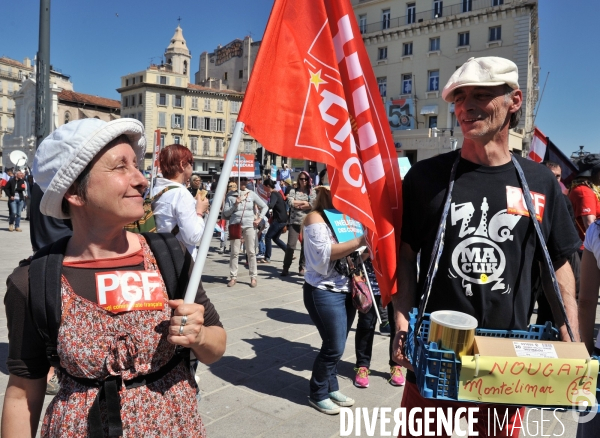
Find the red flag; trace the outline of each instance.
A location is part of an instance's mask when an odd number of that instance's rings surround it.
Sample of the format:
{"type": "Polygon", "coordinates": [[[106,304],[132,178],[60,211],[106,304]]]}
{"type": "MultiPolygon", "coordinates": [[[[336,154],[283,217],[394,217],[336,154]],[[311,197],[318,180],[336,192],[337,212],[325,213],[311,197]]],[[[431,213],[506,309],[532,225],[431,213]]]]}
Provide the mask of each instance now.
{"type": "Polygon", "coordinates": [[[534,135],[530,146],[530,150],[527,158],[540,164],[543,161],[546,154],[547,144],[547,139],[545,135],[535,126],[534,135]]]}
{"type": "Polygon", "coordinates": [[[375,77],[356,22],[349,0],[276,0],[256,61],[238,120],[245,123],[245,130],[269,150],[278,154],[325,163],[328,167],[334,205],[339,210],[362,223],[368,230],[368,243],[375,257],[374,264],[385,304],[397,290],[396,267],[402,211],[401,180],[395,148],[375,77]]]}

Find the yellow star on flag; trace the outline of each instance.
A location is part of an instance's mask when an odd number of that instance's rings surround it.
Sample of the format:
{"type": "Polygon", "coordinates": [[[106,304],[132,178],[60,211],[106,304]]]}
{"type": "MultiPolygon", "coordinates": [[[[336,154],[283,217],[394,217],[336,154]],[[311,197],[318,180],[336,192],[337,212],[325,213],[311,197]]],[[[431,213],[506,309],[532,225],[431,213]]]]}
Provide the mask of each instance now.
{"type": "Polygon", "coordinates": [[[328,83],[322,79],[321,78],[321,70],[317,71],[319,72],[314,73],[309,70],[310,76],[311,76],[310,83],[314,85],[317,91],[318,91],[319,85],[323,83],[323,84],[328,83]]]}

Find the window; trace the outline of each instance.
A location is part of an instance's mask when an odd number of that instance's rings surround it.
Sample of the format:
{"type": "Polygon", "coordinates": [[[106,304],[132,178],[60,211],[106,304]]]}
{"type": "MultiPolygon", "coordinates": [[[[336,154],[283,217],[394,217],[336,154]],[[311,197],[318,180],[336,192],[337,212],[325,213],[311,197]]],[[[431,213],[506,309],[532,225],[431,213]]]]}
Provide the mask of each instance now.
{"type": "Polygon", "coordinates": [[[182,99],[181,95],[175,95],[174,105],[172,106],[180,108],[182,107],[182,99]]]}
{"type": "Polygon", "coordinates": [[[429,51],[431,52],[440,50],[440,37],[435,37],[437,38],[430,38],[429,43],[429,51]]]}
{"type": "Polygon", "coordinates": [[[416,22],[416,8],[415,3],[410,3],[408,4],[407,5],[407,24],[412,24],[416,22]]]}
{"type": "Polygon", "coordinates": [[[181,114],[173,114],[172,117],[172,128],[175,128],[182,129],[183,126],[182,119],[183,118],[181,114]]]}
{"type": "Polygon", "coordinates": [[[390,9],[385,9],[383,10],[382,11],[382,28],[383,30],[391,28],[390,27],[390,17],[391,19],[390,9]]]}
{"type": "Polygon", "coordinates": [[[203,162],[202,165],[202,170],[203,172],[207,172],[208,170],[208,164],[207,162],[203,162]]]}
{"type": "Polygon", "coordinates": [[[443,1],[439,0],[435,0],[434,3],[434,12],[433,10],[434,18],[436,18],[441,17],[443,13],[443,1]]]}
{"type": "Polygon", "coordinates": [[[210,153],[210,138],[206,137],[203,137],[203,155],[209,155],[210,153]]]}
{"type": "Polygon", "coordinates": [[[133,94],[130,98],[130,102],[132,107],[136,105],[136,96],[134,95],[133,94]]]}
{"type": "Polygon", "coordinates": [[[381,60],[387,59],[387,47],[382,47],[378,49],[378,59],[381,60]]]}
{"type": "Polygon", "coordinates": [[[213,118],[211,118],[210,121],[210,131],[217,131],[217,119],[213,118]]]}
{"type": "MultiPolygon", "coordinates": [[[[138,114],[137,119],[141,122],[143,122],[143,116],[142,112],[138,112],[138,114]]],[[[96,116],[95,118],[97,118],[96,116]]]]}
{"type": "Polygon", "coordinates": [[[161,132],[160,139],[161,143],[159,143],[163,146],[165,146],[165,144],[166,134],[162,133],[161,132]]]}
{"type": "Polygon", "coordinates": [[[413,43],[411,42],[407,43],[404,43],[403,46],[403,56],[409,56],[413,54],[413,43]]]}
{"type": "Polygon", "coordinates": [[[238,113],[240,109],[241,103],[242,102],[233,101],[230,106],[232,114],[233,113],[238,113]]]}
{"type": "Polygon", "coordinates": [[[202,130],[206,131],[210,131],[210,120],[212,120],[208,117],[205,117],[201,119],[203,119],[202,126],[202,130]]]}
{"type": "Polygon", "coordinates": [[[216,153],[218,156],[222,156],[223,154],[223,139],[216,139],[216,153]]]}
{"type": "Polygon", "coordinates": [[[462,12],[468,12],[472,10],[472,0],[462,0],[462,12]]]}
{"type": "Polygon", "coordinates": [[[401,94],[411,94],[412,92],[412,74],[403,74],[402,77],[402,90],[401,94]]]}
{"type": "Polygon", "coordinates": [[[191,108],[194,109],[198,109],[198,97],[192,97],[191,102],[191,108]]]}
{"type": "Polygon", "coordinates": [[[387,82],[387,78],[385,77],[378,77],[377,80],[379,90],[381,97],[386,97],[387,82]]]}
{"type": "Polygon", "coordinates": [[[125,84],[125,86],[129,86],[129,79],[126,79],[125,84]]]}
{"type": "Polygon", "coordinates": [[[211,102],[209,98],[205,98],[204,103],[204,110],[207,111],[211,111],[211,102]]]}
{"type": "Polygon", "coordinates": [[[217,100],[217,112],[223,112],[223,100],[217,100]]]}
{"type": "Polygon", "coordinates": [[[135,85],[136,81],[136,79],[137,78],[133,77],[131,79],[131,84],[134,85],[135,85]]]}
{"type": "Polygon", "coordinates": [[[468,46],[469,44],[469,37],[470,33],[468,32],[458,33],[458,46],[468,46]]]}
{"type": "Polygon", "coordinates": [[[174,135],[174,144],[181,144],[181,136],[178,135],[174,135]]]}
{"type": "Polygon", "coordinates": [[[359,15],[358,19],[359,29],[361,33],[366,33],[367,31],[367,18],[366,14],[362,14],[364,15],[359,15]]]}
{"type": "Polygon", "coordinates": [[[439,70],[428,71],[428,91],[438,91],[439,89],[439,70]]]}
{"type": "Polygon", "coordinates": [[[140,75],[139,78],[139,83],[142,83],[143,81],[143,76],[140,75]]]}
{"type": "Polygon", "coordinates": [[[497,41],[501,40],[501,26],[497,26],[495,27],[490,27],[489,30],[489,41],[497,41]]]}
{"type": "Polygon", "coordinates": [[[165,84],[166,86],[167,82],[167,77],[165,76],[160,76],[159,79],[159,83],[161,84],[165,84]]]}
{"type": "Polygon", "coordinates": [[[158,104],[164,106],[168,105],[167,104],[166,98],[166,94],[160,94],[159,96],[159,100],[158,104]]]}
{"type": "Polygon", "coordinates": [[[248,140],[245,140],[244,143],[244,152],[247,153],[251,153],[252,151],[252,141],[248,140]]]}
{"type": "Polygon", "coordinates": [[[239,70],[238,74],[238,78],[241,79],[243,78],[243,70],[239,70]]]}
{"type": "Polygon", "coordinates": [[[429,116],[428,121],[428,127],[431,128],[437,128],[437,116],[429,116]]]}
{"type": "Polygon", "coordinates": [[[504,4],[504,0],[492,0],[492,6],[499,6],[504,4]]]}
{"type": "Polygon", "coordinates": [[[157,127],[162,128],[166,128],[166,112],[158,112],[158,123],[157,127]]]}
{"type": "Polygon", "coordinates": [[[228,77],[228,72],[225,72],[224,75],[224,81],[227,81],[228,77]]]}
{"type": "Polygon", "coordinates": [[[176,78],[175,79],[175,84],[176,86],[181,87],[181,79],[182,78],[178,77],[176,78]]]}
{"type": "Polygon", "coordinates": [[[198,117],[196,116],[190,116],[189,119],[188,128],[191,130],[197,130],[199,129],[198,122],[198,117]]]}
{"type": "Polygon", "coordinates": [[[198,137],[190,137],[190,143],[191,147],[190,147],[192,154],[197,155],[198,153],[198,137]]]}
{"type": "Polygon", "coordinates": [[[124,105],[123,105],[125,108],[129,106],[129,98],[127,95],[124,99],[124,105]]]}
{"type": "Polygon", "coordinates": [[[236,122],[237,124],[237,119],[232,117],[230,120],[230,129],[229,133],[232,134],[233,134],[235,128],[236,122]]]}
{"type": "Polygon", "coordinates": [[[216,129],[214,129],[218,132],[225,132],[225,119],[218,118],[220,119],[215,119],[216,121],[216,129]]]}
{"type": "Polygon", "coordinates": [[[141,92],[138,96],[138,104],[141,105],[143,104],[143,95],[141,92]]]}

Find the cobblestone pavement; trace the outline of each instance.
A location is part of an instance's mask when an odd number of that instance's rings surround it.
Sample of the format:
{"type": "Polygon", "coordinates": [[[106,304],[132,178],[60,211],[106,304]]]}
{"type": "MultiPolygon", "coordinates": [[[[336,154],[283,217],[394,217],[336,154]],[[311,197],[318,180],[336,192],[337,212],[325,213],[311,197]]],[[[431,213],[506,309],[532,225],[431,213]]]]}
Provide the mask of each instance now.
{"type": "MultiPolygon", "coordinates": [[[[232,288],[225,287],[228,271],[228,256],[210,252],[202,280],[208,294],[218,311],[228,334],[227,349],[224,357],[215,364],[208,366],[201,365],[197,372],[202,397],[198,406],[210,438],[253,437],[340,437],[340,417],[321,414],[307,405],[308,384],[313,362],[320,346],[320,338],[305,309],[302,299],[302,279],[297,275],[283,278],[279,276],[284,253],[275,246],[271,264],[259,265],[258,288],[250,289],[248,274],[241,262],[238,284],[232,288]]],[[[399,406],[403,390],[388,384],[388,337],[375,333],[369,389],[359,389],[353,386],[355,354],[353,328],[347,341],[345,353],[338,368],[341,390],[356,400],[356,407],[366,408],[383,407],[394,409],[399,406]]],[[[3,282],[20,260],[32,254],[29,239],[29,222],[22,221],[23,233],[8,232],[8,211],[5,197],[0,202],[0,275],[3,282]]],[[[2,403],[8,377],[6,366],[8,343],[5,313],[0,312],[0,403],[2,403]]],[[[544,434],[574,438],[576,425],[569,414],[558,414],[564,426],[564,433],[551,415],[546,414],[544,434]]],[[[522,432],[521,436],[536,436],[534,420],[539,421],[539,412],[532,411],[529,420],[531,434],[522,432]]],[[[374,436],[380,436],[379,422],[374,436]]],[[[0,292],[4,298],[5,287],[0,287],[0,292]]],[[[46,397],[45,407],[52,398],[46,397]]],[[[291,271],[297,273],[297,263],[291,271]]]]}

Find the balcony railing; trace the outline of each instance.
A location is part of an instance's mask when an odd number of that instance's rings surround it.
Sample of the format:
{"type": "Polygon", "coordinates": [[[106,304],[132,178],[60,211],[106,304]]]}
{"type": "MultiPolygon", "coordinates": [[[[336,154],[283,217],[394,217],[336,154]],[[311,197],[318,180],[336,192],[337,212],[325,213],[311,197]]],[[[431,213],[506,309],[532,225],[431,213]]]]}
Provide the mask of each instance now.
{"type": "Polygon", "coordinates": [[[363,34],[386,30],[408,25],[421,23],[439,18],[447,17],[489,8],[515,3],[520,0],[461,0],[460,4],[449,5],[444,7],[393,18],[365,25],[359,27],[363,34]]]}

